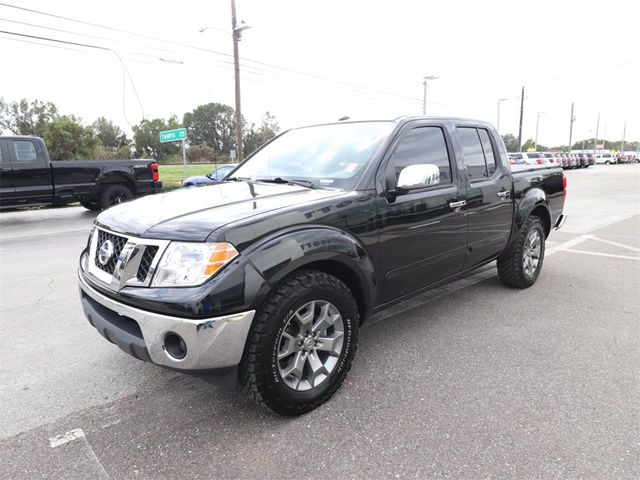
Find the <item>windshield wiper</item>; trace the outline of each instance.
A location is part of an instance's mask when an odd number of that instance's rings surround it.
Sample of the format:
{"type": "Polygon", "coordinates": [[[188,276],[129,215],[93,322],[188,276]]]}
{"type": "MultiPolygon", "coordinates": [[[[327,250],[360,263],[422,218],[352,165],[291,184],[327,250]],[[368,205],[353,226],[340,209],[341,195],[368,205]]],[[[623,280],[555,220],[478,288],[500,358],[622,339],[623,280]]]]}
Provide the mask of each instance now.
{"type": "Polygon", "coordinates": [[[292,185],[290,184],[306,187],[312,189],[319,188],[312,182],[307,180],[299,179],[287,179],[280,177],[274,177],[276,178],[264,179],[257,179],[256,182],[262,182],[282,184],[287,184],[292,185]]]}

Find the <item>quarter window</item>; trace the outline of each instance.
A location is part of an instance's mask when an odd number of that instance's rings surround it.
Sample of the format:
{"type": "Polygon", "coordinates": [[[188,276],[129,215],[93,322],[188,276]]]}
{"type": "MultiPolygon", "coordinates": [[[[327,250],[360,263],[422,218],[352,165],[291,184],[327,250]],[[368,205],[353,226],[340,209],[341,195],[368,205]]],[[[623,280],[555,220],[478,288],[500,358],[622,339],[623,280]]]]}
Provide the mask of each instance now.
{"type": "Polygon", "coordinates": [[[34,162],[38,160],[36,150],[33,142],[24,140],[13,140],[12,143],[14,148],[15,160],[18,162],[34,162]]]}
{"type": "Polygon", "coordinates": [[[432,164],[437,166],[440,171],[440,184],[447,184],[452,182],[450,161],[443,130],[439,127],[418,127],[408,132],[399,142],[390,160],[390,168],[394,170],[396,184],[402,169],[408,166],[418,164],[432,164]]]}

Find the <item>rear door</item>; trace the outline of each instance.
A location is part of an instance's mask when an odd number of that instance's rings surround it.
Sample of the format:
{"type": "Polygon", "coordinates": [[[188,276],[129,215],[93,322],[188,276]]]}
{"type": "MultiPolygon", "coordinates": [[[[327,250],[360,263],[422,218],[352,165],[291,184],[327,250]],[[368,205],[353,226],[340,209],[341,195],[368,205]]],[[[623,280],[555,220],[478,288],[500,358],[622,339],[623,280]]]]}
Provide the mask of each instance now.
{"type": "Polygon", "coordinates": [[[13,203],[14,199],[15,190],[13,186],[12,169],[8,154],[6,150],[6,141],[0,138],[0,205],[10,205],[13,203]]]}
{"type": "Polygon", "coordinates": [[[506,163],[506,154],[501,154],[497,141],[486,128],[476,127],[458,126],[456,130],[464,161],[468,181],[467,192],[468,238],[468,254],[464,264],[465,269],[472,267],[499,254],[505,247],[509,238],[513,219],[512,179],[509,167],[506,163]]]}
{"type": "Polygon", "coordinates": [[[466,249],[467,223],[464,204],[465,186],[459,184],[455,159],[446,128],[442,124],[418,122],[405,126],[381,165],[378,175],[377,185],[383,184],[385,192],[394,191],[400,172],[407,166],[421,164],[437,165],[440,172],[440,180],[438,184],[396,196],[384,194],[378,196],[379,235],[381,266],[383,276],[381,288],[383,301],[390,301],[460,272],[463,266],[466,249]]]}
{"type": "Polygon", "coordinates": [[[15,191],[16,203],[28,203],[49,202],[52,198],[52,189],[51,172],[47,156],[42,143],[33,138],[6,139],[6,144],[12,166],[13,187],[15,191]]]}

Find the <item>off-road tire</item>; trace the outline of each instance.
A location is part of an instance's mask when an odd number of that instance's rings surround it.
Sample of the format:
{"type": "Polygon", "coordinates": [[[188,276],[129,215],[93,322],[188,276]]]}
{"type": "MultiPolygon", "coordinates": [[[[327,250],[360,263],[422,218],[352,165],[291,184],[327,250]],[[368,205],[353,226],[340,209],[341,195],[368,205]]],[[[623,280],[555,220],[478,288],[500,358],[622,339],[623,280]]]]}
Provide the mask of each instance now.
{"type": "Polygon", "coordinates": [[[132,191],[126,186],[118,184],[113,184],[105,187],[100,194],[100,204],[101,208],[106,209],[110,207],[130,200],[134,198],[132,191]]]}
{"type": "Polygon", "coordinates": [[[344,283],[334,276],[315,270],[301,270],[291,274],[283,279],[268,296],[258,310],[249,333],[239,370],[242,388],[255,403],[269,408],[280,415],[296,416],[309,412],[328,400],[340,387],[350,368],[357,346],[359,323],[359,316],[357,304],[351,291],[344,283]],[[335,368],[324,381],[317,386],[307,391],[300,391],[290,388],[280,376],[277,357],[280,335],[295,311],[311,300],[325,300],[332,303],[340,312],[344,325],[344,337],[342,350],[335,368]]]}
{"type": "Polygon", "coordinates": [[[497,268],[499,277],[502,282],[509,286],[522,289],[532,286],[536,281],[542,269],[545,251],[545,236],[543,223],[540,218],[534,215],[530,215],[520,231],[518,238],[515,243],[509,250],[498,257],[497,264],[497,268]],[[526,275],[523,265],[523,258],[526,239],[533,228],[539,231],[541,245],[539,262],[535,271],[531,276],[526,275]]]}

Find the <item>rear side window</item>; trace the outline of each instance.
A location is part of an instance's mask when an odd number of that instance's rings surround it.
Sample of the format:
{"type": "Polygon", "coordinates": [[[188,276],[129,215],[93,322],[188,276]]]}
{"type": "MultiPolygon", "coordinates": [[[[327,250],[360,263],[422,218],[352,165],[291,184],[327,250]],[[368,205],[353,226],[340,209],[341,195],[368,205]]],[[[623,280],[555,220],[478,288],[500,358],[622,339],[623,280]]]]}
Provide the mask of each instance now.
{"type": "Polygon", "coordinates": [[[487,166],[485,162],[482,145],[476,128],[464,127],[457,127],[457,133],[462,147],[464,159],[470,181],[476,181],[488,178],[487,170],[487,166]]]}
{"type": "Polygon", "coordinates": [[[396,185],[401,171],[405,167],[416,164],[432,164],[437,166],[440,171],[440,184],[446,184],[452,182],[450,161],[443,130],[439,127],[418,127],[408,132],[400,141],[390,159],[390,168],[394,169],[396,185]]]}
{"type": "Polygon", "coordinates": [[[486,162],[488,174],[489,177],[493,175],[496,169],[496,164],[494,152],[492,144],[489,135],[488,131],[485,129],[477,129],[481,140],[486,162]]]}
{"type": "Polygon", "coordinates": [[[12,140],[14,150],[14,154],[16,162],[35,162],[38,160],[36,151],[34,143],[30,141],[26,140],[12,140]]]}

